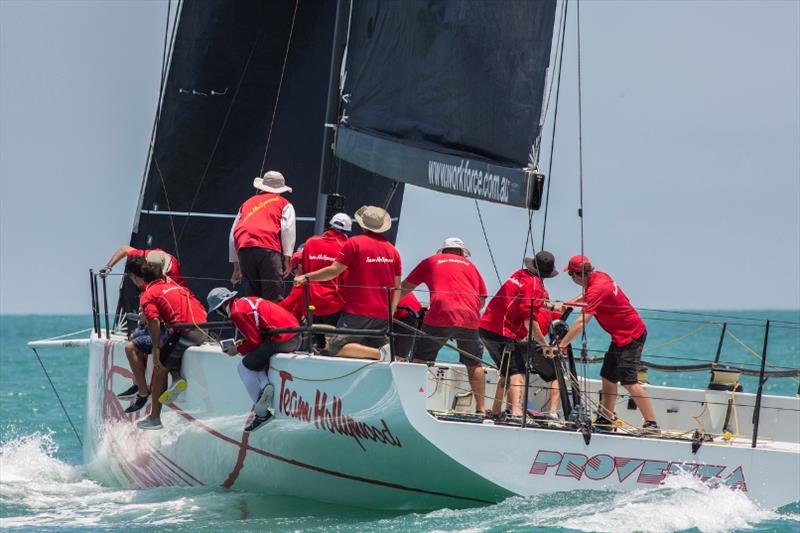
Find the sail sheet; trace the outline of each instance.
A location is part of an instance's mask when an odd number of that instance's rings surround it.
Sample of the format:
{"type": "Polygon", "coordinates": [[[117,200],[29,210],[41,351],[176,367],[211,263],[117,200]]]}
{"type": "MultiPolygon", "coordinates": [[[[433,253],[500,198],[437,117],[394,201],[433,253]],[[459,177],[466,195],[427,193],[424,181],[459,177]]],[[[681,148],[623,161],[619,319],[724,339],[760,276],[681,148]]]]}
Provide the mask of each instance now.
{"type": "Polygon", "coordinates": [[[346,66],[344,118],[337,134],[336,157],[387,177],[449,193],[518,206],[530,206],[532,149],[540,132],[540,122],[555,19],[556,0],[509,0],[502,2],[487,0],[353,0],[346,66]]]}
{"type": "MultiPolygon", "coordinates": [[[[178,257],[189,285],[202,298],[212,286],[227,285],[232,269],[228,259],[228,234],[240,203],[256,192],[251,182],[262,170],[280,170],[294,191],[287,196],[295,206],[297,217],[298,245],[313,233],[319,187],[320,164],[336,4],[332,2],[307,2],[291,0],[258,1],[186,0],[182,3],[155,139],[130,243],[135,248],[161,247],[178,257]]],[[[358,172],[339,175],[343,194],[348,195],[346,206],[350,214],[365,201],[382,202],[392,184],[383,178],[373,182],[358,168],[358,172]]],[[[138,291],[126,284],[120,305],[124,312],[137,309],[138,291]]]]}

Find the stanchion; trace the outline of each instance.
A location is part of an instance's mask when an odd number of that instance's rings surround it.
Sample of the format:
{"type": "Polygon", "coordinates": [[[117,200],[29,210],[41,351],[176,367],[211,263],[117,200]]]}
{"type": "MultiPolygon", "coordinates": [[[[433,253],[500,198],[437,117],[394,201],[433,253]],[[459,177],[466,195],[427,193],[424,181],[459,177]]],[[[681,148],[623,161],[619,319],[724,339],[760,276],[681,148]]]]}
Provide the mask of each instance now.
{"type": "Polygon", "coordinates": [[[391,361],[395,361],[395,343],[392,311],[393,289],[389,287],[386,288],[387,293],[388,315],[388,332],[390,352],[391,361]]]}
{"type": "Polygon", "coordinates": [[[767,353],[768,341],[770,325],[770,320],[766,321],[764,340],[762,351],[761,362],[758,387],[752,422],[753,424],[753,431],[751,447],[756,449],[757,443],[763,388],[765,381],[765,376],[764,378],[767,353]]]}

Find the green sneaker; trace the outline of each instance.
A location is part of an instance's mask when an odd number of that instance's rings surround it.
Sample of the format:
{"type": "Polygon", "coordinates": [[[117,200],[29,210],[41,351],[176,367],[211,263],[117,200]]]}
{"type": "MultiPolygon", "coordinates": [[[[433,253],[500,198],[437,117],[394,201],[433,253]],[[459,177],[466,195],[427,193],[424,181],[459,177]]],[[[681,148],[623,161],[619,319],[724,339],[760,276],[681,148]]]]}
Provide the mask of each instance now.
{"type": "Polygon", "coordinates": [[[187,389],[187,383],[185,379],[180,379],[172,383],[172,384],[158,399],[161,404],[167,404],[176,401],[180,394],[187,389]]]}

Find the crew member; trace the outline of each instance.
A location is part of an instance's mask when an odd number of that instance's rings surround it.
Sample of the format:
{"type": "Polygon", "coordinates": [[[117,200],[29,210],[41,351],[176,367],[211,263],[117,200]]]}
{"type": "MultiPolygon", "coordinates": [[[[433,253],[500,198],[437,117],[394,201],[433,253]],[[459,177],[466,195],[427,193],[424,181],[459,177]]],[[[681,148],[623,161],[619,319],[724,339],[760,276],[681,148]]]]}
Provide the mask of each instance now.
{"type": "MultiPolygon", "coordinates": [[[[399,321],[417,329],[421,327],[421,319],[423,316],[423,307],[413,292],[409,293],[401,297],[396,310],[393,316],[395,322],[399,321]]],[[[411,354],[412,350],[416,343],[417,333],[399,326],[394,328],[396,334],[394,351],[396,360],[407,360],[411,354]]]]}
{"type": "Polygon", "coordinates": [[[150,416],[138,422],[137,426],[142,429],[153,430],[162,428],[160,414],[162,405],[173,401],[186,389],[187,383],[181,376],[180,371],[183,354],[188,347],[200,345],[207,337],[206,333],[198,327],[187,329],[170,329],[168,339],[161,345],[161,324],[199,324],[206,320],[206,311],[190,290],[168,279],[162,274],[160,265],[149,263],[142,267],[143,292],[140,297],[140,306],[147,321],[147,325],[152,341],[152,352],[154,363],[154,374],[152,380],[152,393],[159,400],[152,402],[150,416]],[[172,377],[172,385],[167,389],[167,373],[172,377]]]}
{"type": "MultiPolygon", "coordinates": [[[[145,373],[146,367],[146,356],[152,354],[152,340],[143,314],[140,309],[140,324],[130,335],[129,340],[125,346],[125,351],[133,376],[133,384],[123,392],[118,394],[118,399],[134,399],[125,410],[126,414],[136,412],[145,406],[149,398],[150,392],[147,385],[145,373]]],[[[141,288],[144,284],[142,269],[146,263],[143,257],[137,255],[128,260],[125,267],[126,273],[137,288],[141,288]]],[[[161,338],[166,338],[166,329],[161,327],[161,338]]]]}
{"type": "Polygon", "coordinates": [[[645,324],[623,291],[609,275],[594,269],[588,257],[581,255],[572,256],[565,268],[573,282],[584,288],[581,312],[559,344],[560,349],[566,348],[582,331],[594,315],[600,325],[611,337],[611,342],[604,359],[600,374],[602,379],[602,411],[595,422],[599,426],[613,425],[615,417],[614,409],[619,383],[628,391],[644,418],[643,431],[655,433],[660,432],[649,396],[639,383],[637,373],[647,333],[645,324]]]}
{"type": "Polygon", "coordinates": [[[244,279],[247,295],[259,296],[274,301],[281,301],[283,293],[281,279],[289,275],[291,268],[290,263],[295,244],[296,235],[294,206],[280,194],[293,191],[291,187],[286,186],[284,176],[279,172],[270,170],[261,177],[256,177],[252,183],[259,192],[243,203],[234,221],[230,236],[229,257],[234,266],[231,282],[235,285],[244,279]]]}
{"type": "MultiPolygon", "coordinates": [[[[397,307],[400,297],[401,258],[399,252],[383,235],[391,226],[391,217],[383,208],[372,206],[363,206],[355,214],[356,221],[363,230],[364,234],[348,239],[340,251],[336,260],[330,266],[295,277],[295,284],[299,285],[308,281],[312,282],[332,280],[347,272],[346,285],[340,285],[345,303],[336,327],[352,329],[386,329],[397,307]],[[393,288],[389,299],[386,292],[393,288]]],[[[391,355],[385,337],[377,337],[348,334],[333,336],[325,353],[351,358],[362,358],[388,361],[391,355]]]]}
{"type": "Polygon", "coordinates": [[[141,249],[136,249],[130,246],[124,246],[115,252],[107,264],[97,272],[103,278],[107,277],[111,272],[114,266],[123,258],[127,258],[128,261],[136,257],[140,257],[149,263],[155,263],[160,265],[162,270],[171,280],[180,285],[187,286],[182,274],[180,263],[174,256],[159,248],[149,249],[145,250],[141,249]]]}
{"type": "Polygon", "coordinates": [[[499,378],[492,408],[492,416],[499,416],[503,400],[507,391],[513,417],[522,415],[522,401],[526,367],[525,360],[529,349],[526,341],[530,337],[534,345],[530,347],[535,358],[551,351],[536,320],[537,313],[546,299],[542,279],[557,275],[554,257],[550,252],[541,251],[533,258],[525,258],[524,267],[513,273],[490,301],[480,321],[480,336],[487,350],[498,367],[499,378]]]}
{"type": "MultiPolygon", "coordinates": [[[[313,272],[332,265],[347,240],[352,228],[352,219],[346,213],[337,213],[329,220],[329,227],[322,235],[310,237],[304,245],[301,260],[302,272],[313,272]]],[[[335,279],[309,283],[309,296],[310,304],[314,306],[313,322],[335,326],[338,322],[341,312],[344,307],[344,301],[339,284],[346,275],[340,275],[335,279]]],[[[325,348],[325,336],[321,334],[315,334],[312,339],[314,348],[318,350],[325,348]]]]}
{"type": "Polygon", "coordinates": [[[418,338],[413,355],[413,362],[433,364],[442,346],[450,339],[455,339],[460,352],[460,362],[466,366],[478,414],[484,414],[485,374],[482,365],[483,348],[478,331],[481,309],[485,302],[487,291],[484,281],[475,265],[469,260],[470,252],[460,238],[453,237],[446,239],[437,253],[423,260],[416,266],[402,283],[402,293],[407,294],[421,284],[425,284],[430,292],[430,303],[421,329],[426,335],[418,338]]]}
{"type": "Polygon", "coordinates": [[[276,353],[287,353],[296,351],[300,346],[301,337],[297,332],[269,333],[274,329],[299,328],[299,322],[294,316],[278,304],[256,297],[234,298],[238,294],[223,287],[218,287],[210,291],[207,298],[210,313],[215,311],[225,317],[229,317],[238,331],[244,338],[237,341],[224,351],[232,356],[239,354],[244,356],[239,364],[238,371],[244,386],[254,403],[254,416],[252,421],[244,430],[248,432],[254,431],[270,420],[273,415],[269,412],[274,396],[274,386],[269,382],[268,373],[269,359],[276,353]]]}

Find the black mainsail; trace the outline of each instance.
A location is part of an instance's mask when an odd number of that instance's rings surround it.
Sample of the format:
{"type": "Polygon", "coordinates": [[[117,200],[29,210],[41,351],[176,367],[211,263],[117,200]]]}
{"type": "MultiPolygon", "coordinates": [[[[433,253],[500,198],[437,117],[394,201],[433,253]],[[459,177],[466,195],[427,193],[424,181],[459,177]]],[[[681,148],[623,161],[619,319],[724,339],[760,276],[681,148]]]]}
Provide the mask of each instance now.
{"type": "Polygon", "coordinates": [[[385,177],[443,192],[522,207],[537,208],[536,148],[541,131],[540,123],[554,27],[556,0],[513,0],[500,3],[492,1],[355,0],[352,9],[345,69],[344,112],[337,136],[336,156],[385,177]]]}

